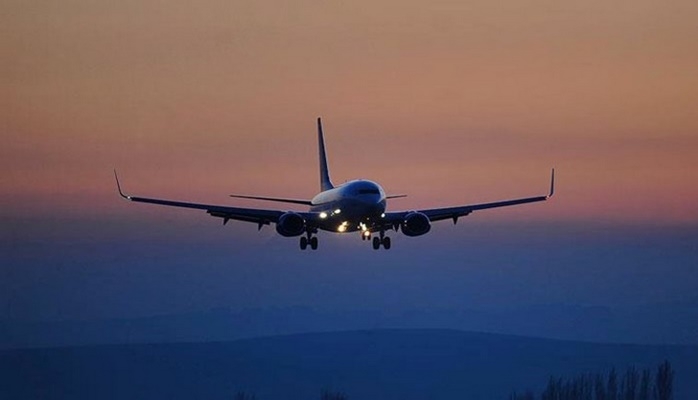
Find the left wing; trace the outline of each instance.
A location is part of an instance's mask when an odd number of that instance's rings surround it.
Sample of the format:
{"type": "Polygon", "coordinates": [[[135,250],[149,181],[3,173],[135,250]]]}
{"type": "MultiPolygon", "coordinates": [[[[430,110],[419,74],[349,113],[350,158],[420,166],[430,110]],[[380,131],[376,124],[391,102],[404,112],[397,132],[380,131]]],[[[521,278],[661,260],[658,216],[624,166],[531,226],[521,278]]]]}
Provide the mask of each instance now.
{"type": "MultiPolygon", "coordinates": [[[[515,199],[509,200],[452,207],[415,210],[425,215],[433,222],[452,218],[455,224],[459,217],[466,216],[474,211],[537,202],[548,200],[554,195],[554,168],[551,173],[550,190],[548,195],[515,199]]],[[[413,211],[403,211],[401,212],[387,212],[385,219],[388,225],[395,226],[395,224],[402,222],[407,214],[413,211]]]]}
{"type": "Polygon", "coordinates": [[[287,203],[307,205],[312,207],[313,203],[309,200],[291,199],[286,198],[270,197],[256,196],[242,195],[232,194],[228,197],[247,199],[262,200],[267,201],[287,203]]]}
{"type": "MultiPolygon", "coordinates": [[[[270,223],[277,223],[280,216],[285,212],[278,210],[256,209],[224,206],[185,202],[133,196],[127,195],[123,193],[115,170],[114,173],[119,193],[122,197],[130,201],[160,205],[205,210],[210,216],[222,218],[224,224],[231,220],[237,220],[246,222],[257,223],[259,228],[270,223]]],[[[299,213],[307,219],[311,216],[306,214],[308,213],[299,213]]]]}

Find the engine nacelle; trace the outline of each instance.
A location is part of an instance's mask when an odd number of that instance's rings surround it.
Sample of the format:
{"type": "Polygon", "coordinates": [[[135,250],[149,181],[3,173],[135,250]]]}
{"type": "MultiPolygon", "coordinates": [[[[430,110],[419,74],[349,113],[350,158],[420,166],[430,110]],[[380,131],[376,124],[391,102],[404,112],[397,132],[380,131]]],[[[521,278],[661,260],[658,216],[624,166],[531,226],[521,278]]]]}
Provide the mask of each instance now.
{"type": "Polygon", "coordinates": [[[411,212],[406,215],[404,220],[401,224],[401,228],[403,233],[407,236],[418,236],[423,235],[430,231],[431,226],[429,218],[425,214],[418,212],[411,212]]]}
{"type": "Polygon", "coordinates": [[[287,237],[299,236],[305,232],[305,222],[304,218],[300,215],[296,213],[292,212],[286,212],[280,216],[279,220],[276,224],[276,231],[281,235],[287,237]]]}

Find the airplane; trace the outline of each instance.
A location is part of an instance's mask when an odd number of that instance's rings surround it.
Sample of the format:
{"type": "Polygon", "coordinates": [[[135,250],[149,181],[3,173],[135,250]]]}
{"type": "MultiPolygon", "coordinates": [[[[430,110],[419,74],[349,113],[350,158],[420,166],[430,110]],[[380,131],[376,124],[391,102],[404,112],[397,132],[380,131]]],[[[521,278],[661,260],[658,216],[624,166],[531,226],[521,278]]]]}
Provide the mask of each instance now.
{"type": "Polygon", "coordinates": [[[120,196],[130,201],[151,204],[205,210],[209,215],[222,219],[224,226],[230,220],[256,223],[259,231],[265,225],[274,224],[278,234],[285,237],[300,237],[299,245],[301,250],[318,248],[317,232],[321,230],[337,233],[358,232],[362,240],[368,240],[372,245],[373,249],[378,250],[381,246],[386,250],[391,249],[391,239],[385,232],[401,230],[404,235],[414,237],[426,234],[431,230],[431,223],[451,219],[455,225],[459,218],[470,214],[474,211],[545,201],[554,195],[554,168],[551,172],[550,189],[547,195],[452,207],[402,211],[386,211],[387,200],[402,197],[406,195],[387,195],[378,183],[365,179],[354,180],[335,186],[330,179],[321,118],[317,118],[320,182],[320,192],[310,200],[233,194],[229,197],[288,203],[309,206],[308,212],[234,207],[222,205],[212,205],[126,195],[122,190],[116,170],[114,172],[117,188],[120,196]]]}

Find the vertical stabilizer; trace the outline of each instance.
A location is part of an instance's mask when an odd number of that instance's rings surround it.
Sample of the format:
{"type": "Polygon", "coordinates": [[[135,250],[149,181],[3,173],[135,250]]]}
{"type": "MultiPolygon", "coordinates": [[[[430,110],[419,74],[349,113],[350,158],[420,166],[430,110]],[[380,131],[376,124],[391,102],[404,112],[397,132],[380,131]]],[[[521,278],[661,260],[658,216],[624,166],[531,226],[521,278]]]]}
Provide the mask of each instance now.
{"type": "Polygon", "coordinates": [[[318,132],[318,137],[320,177],[320,183],[321,191],[325,191],[333,188],[334,187],[330,179],[328,167],[324,142],[324,138],[322,126],[321,118],[317,118],[318,132]]]}

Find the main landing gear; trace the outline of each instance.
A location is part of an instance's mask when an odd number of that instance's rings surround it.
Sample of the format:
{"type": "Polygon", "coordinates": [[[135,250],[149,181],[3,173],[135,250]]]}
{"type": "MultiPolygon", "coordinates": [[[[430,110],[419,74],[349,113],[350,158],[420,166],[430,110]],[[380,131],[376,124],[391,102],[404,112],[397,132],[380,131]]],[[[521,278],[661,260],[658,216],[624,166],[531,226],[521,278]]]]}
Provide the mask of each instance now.
{"type": "Polygon", "coordinates": [[[385,236],[383,231],[380,232],[380,237],[373,237],[372,244],[374,250],[378,250],[382,244],[385,250],[389,250],[391,247],[391,241],[390,237],[385,236]]]}
{"type": "Polygon", "coordinates": [[[318,246],[318,239],[317,237],[312,235],[312,232],[307,232],[307,235],[300,238],[300,249],[302,250],[306,250],[309,245],[312,250],[317,250],[318,246]]]}

